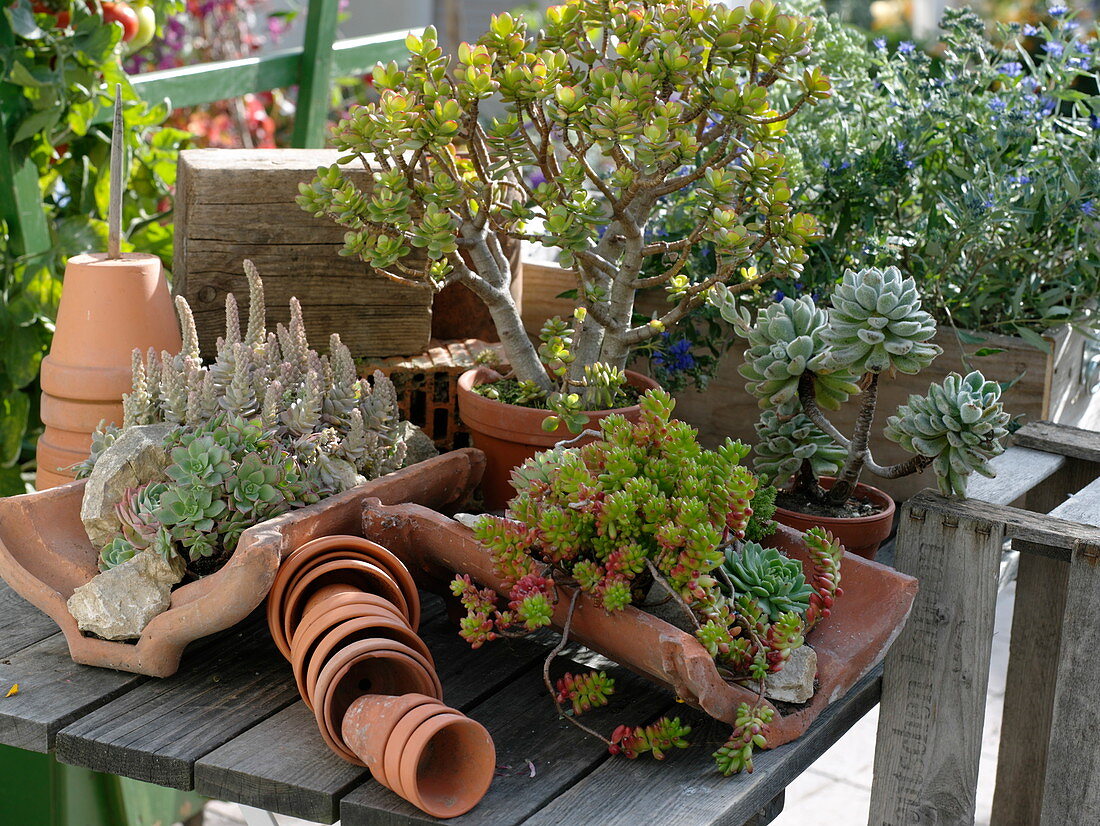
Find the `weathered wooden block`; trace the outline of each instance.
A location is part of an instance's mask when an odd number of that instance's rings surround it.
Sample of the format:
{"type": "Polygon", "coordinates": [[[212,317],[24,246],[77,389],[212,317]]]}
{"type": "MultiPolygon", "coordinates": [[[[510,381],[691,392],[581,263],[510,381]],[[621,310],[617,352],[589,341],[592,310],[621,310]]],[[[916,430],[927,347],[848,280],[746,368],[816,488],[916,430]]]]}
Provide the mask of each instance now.
{"type": "Polygon", "coordinates": [[[302,305],[311,346],[325,350],[330,332],[338,332],[355,357],[385,357],[424,352],[431,336],[432,300],[429,288],[400,284],[373,271],[359,260],[338,255],[345,231],[330,221],[312,217],[295,204],[299,183],[310,181],[319,166],[332,165],[341,154],[335,150],[247,150],[201,149],[180,152],[175,217],[174,294],[185,296],[191,304],[206,358],[212,356],[216,338],[224,332],[224,303],[227,292],[235,292],[243,313],[248,304],[241,261],[250,257],[264,278],[269,327],[289,319],[288,300],[296,295],[302,305]]]}

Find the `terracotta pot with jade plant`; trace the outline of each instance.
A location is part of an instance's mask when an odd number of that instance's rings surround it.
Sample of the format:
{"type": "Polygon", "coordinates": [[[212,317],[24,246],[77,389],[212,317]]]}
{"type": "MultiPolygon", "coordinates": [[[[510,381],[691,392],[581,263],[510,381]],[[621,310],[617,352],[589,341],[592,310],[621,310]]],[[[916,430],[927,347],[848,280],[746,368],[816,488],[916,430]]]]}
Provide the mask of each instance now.
{"type": "Polygon", "coordinates": [[[409,62],[374,68],[378,102],[354,107],[333,133],[336,146],[374,171],[363,189],[337,166],[320,170],[311,185],[302,185],[299,202],[308,212],[329,216],[348,230],[344,249],[395,280],[442,286],[461,281],[486,303],[508,360],[502,377],[484,371],[461,382],[459,408],[479,447],[488,449],[489,507],[498,507],[510,466],[547,442],[530,441],[502,461],[491,454],[501,442],[525,444],[518,408],[532,408],[528,433],[544,428],[559,440],[581,432],[609,409],[633,408],[645,384],[623,370],[633,353],[646,350],[698,306],[719,283],[736,294],[774,277],[799,273],[806,256],[802,248],[819,235],[815,220],[792,211],[782,147],[783,124],[801,108],[828,96],[829,82],[818,70],[802,71],[811,30],[805,19],[781,13],[765,0],[735,10],[697,0],[596,4],[572,0],[549,10],[542,31],[529,33],[524,19],[501,13],[475,45],[461,44],[456,60],[442,55],[434,28],[408,38],[409,62]],[[560,261],[576,273],[576,309],[570,319],[552,318],[543,327],[538,346],[528,338],[509,288],[512,276],[502,243],[506,238],[560,248],[560,261]],[[693,184],[692,231],[677,243],[653,237],[646,231],[663,198],[693,184]],[[715,250],[717,264],[708,277],[694,282],[681,273],[694,248],[705,243],[715,250]],[[635,293],[655,286],[667,290],[667,310],[648,318],[635,315],[635,293]],[[492,400],[516,432],[487,434],[483,399],[492,400]],[[414,271],[403,263],[415,247],[424,253],[424,269],[414,271]],[[483,102],[501,115],[481,118],[483,102]],[[653,259],[663,263],[655,274],[645,264],[653,259]],[[794,102],[777,110],[779,98],[794,102]]]}
{"type": "Polygon", "coordinates": [[[932,316],[923,310],[914,280],[891,267],[846,271],[827,308],[817,307],[811,297],[785,298],[760,311],[754,321],[729,292],[716,294],[723,315],[749,343],[741,373],[764,410],[756,427],[759,438],[754,465],[762,477],[778,487],[776,520],[801,530],[814,525],[826,526],[852,551],[871,558],[890,533],[895,504],[886,494],[859,481],[864,470],[887,480],[933,468],[941,493],[964,496],[968,476],[973,472],[993,476],[987,461],[1002,452],[1009,418],[1000,401],[1001,386],[974,371],[965,376],[952,373],[941,383],[931,385],[926,395],[913,395],[887,419],[884,435],[913,454],[908,460],[887,467],[876,463],[869,448],[880,381],[898,373],[917,374],[942,352],[931,340],[937,329],[932,316]],[[839,432],[825,414],[856,395],[859,411],[851,437],[839,432]]]}
{"type": "Polygon", "coordinates": [[[75,255],[66,262],[64,284],[51,349],[41,364],[41,417],[46,429],[38,441],[36,487],[41,490],[72,481],[75,472],[70,468],[87,457],[93,433],[102,422],[120,424],[123,417],[122,398],[131,388],[131,353],[134,348],[178,352],[181,340],[160,258],[154,255],[122,251],[121,216],[125,169],[121,93],[116,89],[114,133],[111,150],[110,195],[108,218],[108,252],[75,255]]]}

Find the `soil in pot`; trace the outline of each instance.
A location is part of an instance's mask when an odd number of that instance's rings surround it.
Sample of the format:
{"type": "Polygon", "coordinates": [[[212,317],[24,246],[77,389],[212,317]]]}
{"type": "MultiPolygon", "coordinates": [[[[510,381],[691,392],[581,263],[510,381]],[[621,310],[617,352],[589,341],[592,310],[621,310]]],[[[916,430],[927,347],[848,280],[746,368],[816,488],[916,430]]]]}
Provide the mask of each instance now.
{"type": "MultiPolygon", "coordinates": [[[[779,494],[776,501],[777,506],[773,519],[780,523],[804,532],[814,527],[822,527],[838,539],[848,552],[873,560],[880,544],[888,538],[892,530],[895,505],[892,499],[884,492],[871,486],[860,483],[849,501],[853,515],[837,517],[835,509],[827,509],[809,503],[803,511],[802,497],[792,500],[789,494],[779,494]]],[[[823,477],[819,481],[823,488],[830,490],[836,479],[823,477]]]]}
{"type": "MultiPolygon", "coordinates": [[[[486,454],[486,466],[481,486],[487,511],[502,511],[514,494],[510,481],[511,471],[538,452],[552,447],[559,442],[573,439],[574,435],[562,424],[553,433],[541,429],[547,410],[505,403],[485,397],[475,390],[475,386],[501,381],[502,375],[488,367],[478,367],[461,375],[458,382],[458,400],[460,417],[471,433],[473,444],[486,454]]],[[[586,413],[586,429],[598,430],[598,421],[614,413],[636,422],[640,416],[640,406],[633,404],[625,407],[586,413]]],[[[651,378],[627,370],[627,381],[638,395],[658,386],[651,378]]],[[[572,444],[581,445],[593,440],[588,436],[572,444]]]]}

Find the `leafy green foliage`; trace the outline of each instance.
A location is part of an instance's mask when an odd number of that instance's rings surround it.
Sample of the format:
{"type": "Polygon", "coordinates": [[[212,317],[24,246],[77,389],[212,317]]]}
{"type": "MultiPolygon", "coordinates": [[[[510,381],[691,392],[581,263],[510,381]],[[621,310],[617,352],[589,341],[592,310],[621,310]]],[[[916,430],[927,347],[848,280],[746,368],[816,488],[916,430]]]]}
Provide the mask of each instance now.
{"type": "Polygon", "coordinates": [[[796,205],[816,215],[825,235],[809,247],[810,261],[799,279],[783,279],[779,286],[788,294],[827,293],[846,269],[896,264],[927,297],[936,320],[968,330],[1023,335],[1040,347],[1036,332],[1068,322],[1089,325],[1100,289],[1100,247],[1084,240],[1096,237],[1100,207],[1098,60],[1100,45],[1093,27],[1068,15],[1052,17],[1047,25],[1000,27],[989,33],[985,22],[971,10],[946,9],[942,24],[941,46],[933,57],[909,44],[896,50],[826,16],[819,3],[800,4],[817,21],[810,64],[825,67],[839,93],[791,121],[788,138],[796,205]]]}
{"type": "Polygon", "coordinates": [[[1003,452],[1001,441],[1008,435],[1007,425],[1010,417],[1000,403],[1000,384],[985,380],[980,372],[974,371],[963,377],[956,373],[949,374],[942,383],[932,385],[925,396],[912,395],[887,422],[884,435],[912,452],[932,459],[941,493],[948,495],[965,496],[967,479],[972,472],[993,477],[987,461],[1003,452]]]}
{"type": "Polygon", "coordinates": [[[711,285],[736,281],[735,290],[752,288],[737,275],[766,255],[773,275],[800,272],[804,246],[819,235],[813,218],[792,211],[781,144],[787,119],[829,95],[829,82],[820,71],[802,70],[810,34],[804,19],[784,14],[768,0],[733,9],[699,0],[655,2],[573,0],[549,9],[538,33],[508,13],[493,17],[489,31],[474,44],[461,44],[456,60],[444,56],[434,28],[408,38],[408,67],[377,66],[372,73],[379,101],[353,108],[334,135],[347,160],[372,155],[379,165],[364,188],[337,166],[319,170],[313,184],[301,186],[299,202],[309,213],[328,216],[347,229],[344,251],[401,280],[464,281],[493,308],[515,374],[543,391],[582,395],[585,409],[593,409],[605,386],[583,372],[598,362],[621,371],[631,351],[663,335],[703,301],[711,285]],[[577,271],[577,302],[585,314],[572,341],[573,358],[565,370],[538,360],[519,331],[508,289],[511,276],[498,242],[504,236],[560,248],[562,264],[577,271]],[[695,184],[688,234],[675,243],[650,242],[645,229],[663,197],[695,184]],[[659,317],[634,321],[634,294],[643,287],[665,289],[671,307],[659,317]],[[705,244],[716,258],[711,275],[693,281],[683,270],[695,247],[705,244]],[[479,114],[490,99],[501,113],[484,126],[479,114]],[[647,259],[662,262],[655,273],[640,278],[647,259]],[[789,105],[773,106],[778,95],[789,105]],[[415,250],[422,260],[405,260],[415,250]]]}
{"type": "Polygon", "coordinates": [[[734,731],[728,741],[713,754],[721,772],[727,776],[744,771],[753,772],[752,754],[755,747],[762,747],[766,745],[764,730],[767,724],[771,722],[774,713],[771,708],[761,706],[755,709],[743,701],[739,707],[734,731]]]}
{"type": "MultiPolygon", "coordinates": [[[[29,0],[17,0],[0,8],[0,180],[19,188],[23,201],[16,202],[8,188],[0,199],[0,496],[25,492],[19,471],[29,469],[37,430],[38,365],[49,348],[65,260],[72,255],[106,248],[106,232],[109,124],[100,122],[116,82],[122,84],[126,112],[130,183],[123,205],[124,250],[138,248],[171,262],[172,230],[163,207],[175,182],[175,154],[191,137],[181,130],[158,128],[169,113],[164,104],[149,107],[138,99],[119,63],[121,27],[106,23],[94,5],[65,0],[54,5],[70,14],[71,25],[61,29],[54,14],[34,13],[29,0]]],[[[160,14],[183,7],[177,0],[155,0],[160,14]]]]}
{"type": "Polygon", "coordinates": [[[762,542],[775,532],[776,524],[772,519],[776,510],[775,498],[778,492],[774,486],[767,485],[758,488],[753,499],[753,513],[746,527],[745,534],[746,541],[755,542],[762,542]]]}
{"type": "MultiPolygon", "coordinates": [[[[600,421],[602,438],[579,448],[558,448],[540,453],[512,473],[516,494],[505,517],[484,516],[475,524],[474,535],[486,548],[509,605],[500,609],[495,591],[478,588],[467,575],[456,576],[450,587],[468,613],[460,622],[460,634],[475,648],[501,635],[532,630],[550,623],[560,586],[576,587],[610,613],[640,601],[651,585],[655,596],[670,594],[695,630],[695,636],[732,680],[759,682],[779,669],[831,606],[838,592],[841,545],[820,529],[806,537],[812,560],[805,574],[801,564],[743,539],[748,531],[761,538],[773,532],[774,487],[757,492],[757,479],[740,464],[748,452],[744,445],[728,440],[714,452],[700,447],[695,429],[670,417],[675,403],[665,390],[651,390],[640,399],[641,417],[636,424],[614,414],[600,421]],[[758,521],[753,505],[761,498],[758,521]]],[[[658,757],[681,737],[672,730],[623,727],[609,741],[613,752],[633,756],[649,749],[658,757]]],[[[561,683],[553,693],[559,704],[572,696],[561,683]]]]}

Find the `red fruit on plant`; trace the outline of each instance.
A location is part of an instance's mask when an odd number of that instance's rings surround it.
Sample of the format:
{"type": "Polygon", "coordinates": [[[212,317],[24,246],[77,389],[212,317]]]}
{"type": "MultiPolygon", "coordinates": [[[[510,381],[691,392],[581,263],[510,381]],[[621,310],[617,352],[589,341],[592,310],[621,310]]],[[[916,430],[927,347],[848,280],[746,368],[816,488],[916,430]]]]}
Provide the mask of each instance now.
{"type": "Polygon", "coordinates": [[[46,2],[34,2],[32,5],[32,11],[37,14],[48,14],[55,15],[55,25],[59,28],[67,28],[70,22],[70,14],[68,10],[59,10],[46,2]]]}
{"type": "Polygon", "coordinates": [[[104,20],[108,23],[117,22],[123,26],[123,42],[130,42],[139,32],[140,22],[137,14],[127,2],[105,2],[101,4],[104,20]]]}
{"type": "Polygon", "coordinates": [[[155,12],[152,6],[146,5],[139,5],[134,9],[139,21],[139,26],[137,34],[129,43],[126,51],[127,55],[133,54],[148,45],[153,39],[156,33],[157,21],[155,12]]]}

